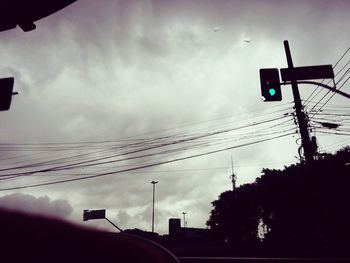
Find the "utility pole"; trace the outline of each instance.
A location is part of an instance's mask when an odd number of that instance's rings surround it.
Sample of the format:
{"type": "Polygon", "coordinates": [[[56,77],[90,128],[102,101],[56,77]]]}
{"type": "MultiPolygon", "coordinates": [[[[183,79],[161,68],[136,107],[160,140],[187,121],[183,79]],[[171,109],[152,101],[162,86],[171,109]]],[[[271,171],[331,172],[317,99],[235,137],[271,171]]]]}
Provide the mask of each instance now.
{"type": "MultiPolygon", "coordinates": [[[[299,126],[301,136],[302,146],[304,150],[304,154],[306,163],[309,164],[314,160],[313,157],[313,152],[308,129],[308,121],[306,118],[305,112],[304,112],[300,97],[300,94],[298,88],[297,81],[295,78],[291,80],[291,83],[293,94],[295,104],[295,108],[297,119],[299,126]]],[[[294,68],[290,50],[288,41],[286,39],[284,42],[284,46],[288,65],[288,69],[292,72],[293,68],[294,68]]]]}
{"type": "Polygon", "coordinates": [[[153,184],[153,195],[152,210],[152,233],[154,233],[154,212],[155,196],[155,184],[159,183],[156,181],[152,181],[151,184],[153,184]]]}
{"type": "Polygon", "coordinates": [[[296,116],[301,136],[302,145],[301,146],[304,150],[304,159],[306,164],[310,164],[314,161],[314,157],[317,153],[317,143],[315,135],[310,139],[307,116],[302,105],[298,88],[298,83],[303,84],[311,84],[320,86],[345,97],[350,98],[350,94],[340,91],[335,86],[334,77],[335,77],[332,65],[320,65],[297,67],[294,68],[288,41],[284,40],[284,45],[288,66],[288,68],[281,68],[280,71],[283,83],[280,83],[280,78],[278,68],[266,68],[260,69],[260,74],[261,94],[265,102],[273,102],[282,100],[281,85],[291,85],[294,99],[296,116]],[[334,87],[331,87],[320,82],[310,81],[316,79],[333,79],[334,87]]]}

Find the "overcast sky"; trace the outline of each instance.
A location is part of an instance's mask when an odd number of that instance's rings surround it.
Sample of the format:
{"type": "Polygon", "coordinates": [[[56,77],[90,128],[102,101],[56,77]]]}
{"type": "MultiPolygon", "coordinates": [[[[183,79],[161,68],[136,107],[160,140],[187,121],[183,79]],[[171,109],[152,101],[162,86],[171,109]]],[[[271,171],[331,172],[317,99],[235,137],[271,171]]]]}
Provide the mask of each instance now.
{"type": "MultiPolygon", "coordinates": [[[[20,173],[99,158],[109,162],[117,159],[110,156],[119,154],[118,158],[132,158],[106,164],[56,171],[36,173],[0,181],[1,189],[15,187],[88,175],[107,174],[103,176],[86,180],[46,186],[5,191],[0,191],[0,206],[31,210],[40,213],[60,216],[81,224],[83,209],[105,208],[109,219],[122,228],[151,229],[152,189],[151,181],[156,179],[156,231],[167,234],[169,217],[182,217],[182,212],[187,212],[189,227],[205,227],[211,208],[211,203],[223,191],[233,189],[229,178],[232,157],[238,185],[251,182],[261,174],[262,168],[279,168],[297,162],[299,142],[292,116],[293,108],[290,86],[283,87],[283,102],[262,102],[260,98],[259,68],[286,67],[283,40],[289,40],[295,66],[335,64],[350,46],[349,27],[350,2],[346,0],[285,1],[281,0],[152,0],[145,1],[91,0],[80,0],[53,15],[38,21],[36,30],[25,33],[19,28],[0,33],[0,77],[15,77],[15,90],[20,94],[14,97],[9,111],[0,113],[0,169],[24,167],[0,172],[1,174],[20,173]],[[187,139],[193,139],[146,151],[146,147],[187,139]],[[231,149],[184,160],[184,158],[231,147],[231,149]],[[134,169],[148,164],[152,167],[121,173],[122,169],[134,169]],[[283,134],[283,138],[258,142],[283,134]],[[246,129],[223,131],[247,125],[246,129]],[[125,154],[134,148],[139,153],[125,154]],[[267,121],[266,125],[255,124],[267,121]]],[[[348,136],[322,134],[315,131],[321,151],[334,150],[349,143],[348,136]]],[[[349,113],[348,100],[336,95],[326,106],[349,113]]],[[[311,86],[300,86],[300,92],[304,102],[315,88],[311,86]]],[[[321,91],[307,104],[309,110],[326,92],[321,91]]],[[[333,71],[340,70],[350,59],[348,52],[333,71]]],[[[109,228],[108,222],[92,221],[83,224],[109,228]]],[[[349,121],[336,119],[346,128],[349,121]]],[[[345,85],[341,90],[350,93],[349,85],[345,85]]]]}

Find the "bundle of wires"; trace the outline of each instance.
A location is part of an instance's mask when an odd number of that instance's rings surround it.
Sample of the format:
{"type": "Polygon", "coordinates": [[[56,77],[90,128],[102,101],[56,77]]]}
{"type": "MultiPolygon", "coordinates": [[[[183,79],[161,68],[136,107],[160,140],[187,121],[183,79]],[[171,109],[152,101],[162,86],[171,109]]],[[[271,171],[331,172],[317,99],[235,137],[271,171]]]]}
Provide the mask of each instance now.
{"type": "Polygon", "coordinates": [[[234,117],[222,118],[154,132],[112,140],[83,142],[66,142],[23,144],[4,143],[0,145],[0,150],[7,156],[0,159],[0,179],[2,186],[0,190],[11,190],[76,181],[129,172],[203,156],[269,141],[295,134],[295,128],[292,113],[292,103],[288,103],[262,110],[251,112],[234,117]],[[35,183],[21,184],[16,184],[16,180],[29,177],[37,179],[35,183]]]}

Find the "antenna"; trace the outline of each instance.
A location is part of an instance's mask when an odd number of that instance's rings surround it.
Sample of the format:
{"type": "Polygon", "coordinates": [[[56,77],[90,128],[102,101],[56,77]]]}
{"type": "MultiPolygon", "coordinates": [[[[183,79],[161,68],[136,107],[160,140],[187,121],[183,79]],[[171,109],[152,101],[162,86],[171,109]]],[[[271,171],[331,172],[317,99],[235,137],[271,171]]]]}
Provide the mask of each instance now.
{"type": "Polygon", "coordinates": [[[232,184],[232,190],[235,190],[236,188],[236,181],[237,177],[234,171],[233,164],[233,159],[231,155],[231,173],[230,177],[232,184]]]}
{"type": "Polygon", "coordinates": [[[232,176],[234,174],[233,163],[233,159],[231,155],[231,170],[232,168],[231,172],[232,176]]]}

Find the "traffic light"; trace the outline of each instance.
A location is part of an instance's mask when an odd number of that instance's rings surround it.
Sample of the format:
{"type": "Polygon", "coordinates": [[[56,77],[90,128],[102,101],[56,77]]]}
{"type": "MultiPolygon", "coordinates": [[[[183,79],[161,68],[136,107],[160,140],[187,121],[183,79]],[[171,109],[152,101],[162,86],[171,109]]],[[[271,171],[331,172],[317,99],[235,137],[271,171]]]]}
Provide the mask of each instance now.
{"type": "Polygon", "coordinates": [[[267,68],[265,69],[260,69],[260,76],[261,88],[262,96],[264,97],[264,101],[281,101],[282,99],[280,80],[279,76],[279,72],[277,68],[267,68]]]}
{"type": "Polygon", "coordinates": [[[6,78],[0,79],[0,111],[4,111],[9,110],[12,98],[13,92],[14,78],[12,77],[8,78],[6,78]]]}

